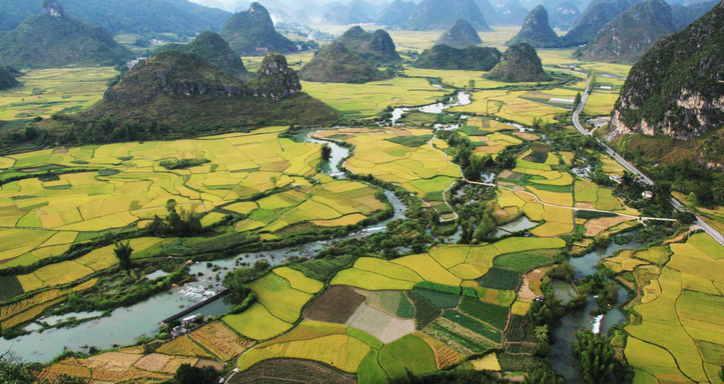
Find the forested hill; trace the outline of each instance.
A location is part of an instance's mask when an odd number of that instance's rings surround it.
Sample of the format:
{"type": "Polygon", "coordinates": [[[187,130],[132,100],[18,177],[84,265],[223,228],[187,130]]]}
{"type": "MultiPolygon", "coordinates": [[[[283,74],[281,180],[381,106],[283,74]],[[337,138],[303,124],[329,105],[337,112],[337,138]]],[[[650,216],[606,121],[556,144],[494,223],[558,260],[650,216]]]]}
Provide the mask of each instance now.
{"type": "Polygon", "coordinates": [[[691,139],[705,134],[710,130],[721,128],[724,123],[724,59],[722,52],[724,45],[724,1],[683,30],[658,41],[632,68],[617,101],[611,126],[614,133],[644,133],[648,135],[667,135],[682,139],[691,139]]]}
{"type": "Polygon", "coordinates": [[[159,51],[173,50],[183,52],[195,53],[206,60],[217,68],[235,77],[243,77],[249,74],[240,58],[230,47],[228,43],[219,35],[210,31],[206,31],[198,36],[194,41],[188,44],[169,44],[160,48],[159,51]]]}
{"type": "MultiPolygon", "coordinates": [[[[231,13],[214,8],[210,8],[195,4],[185,0],[125,0],[121,1],[83,0],[65,0],[63,3],[68,13],[81,20],[103,28],[113,35],[129,33],[151,36],[161,33],[173,33],[182,36],[193,36],[206,30],[220,31],[226,21],[231,17],[231,13]]],[[[11,31],[29,16],[40,13],[42,1],[38,0],[0,0],[0,30],[11,31]]]]}
{"type": "Polygon", "coordinates": [[[262,125],[311,125],[332,124],[338,120],[338,112],[325,104],[301,92],[302,88],[296,72],[289,68],[285,57],[277,53],[267,56],[253,79],[245,82],[218,69],[196,54],[173,51],[164,51],[149,59],[140,63],[123,75],[105,94],[103,100],[86,110],[75,115],[61,116],[58,120],[73,127],[67,136],[58,140],[65,142],[112,142],[162,138],[166,140],[222,132],[236,131],[262,125]]]}
{"type": "Polygon", "coordinates": [[[32,16],[19,25],[15,30],[0,35],[0,64],[18,67],[31,67],[35,68],[64,66],[71,65],[93,66],[100,65],[118,65],[131,58],[132,54],[129,50],[119,44],[103,29],[81,21],[67,14],[63,6],[56,0],[45,0],[42,9],[42,14],[32,16]]]}

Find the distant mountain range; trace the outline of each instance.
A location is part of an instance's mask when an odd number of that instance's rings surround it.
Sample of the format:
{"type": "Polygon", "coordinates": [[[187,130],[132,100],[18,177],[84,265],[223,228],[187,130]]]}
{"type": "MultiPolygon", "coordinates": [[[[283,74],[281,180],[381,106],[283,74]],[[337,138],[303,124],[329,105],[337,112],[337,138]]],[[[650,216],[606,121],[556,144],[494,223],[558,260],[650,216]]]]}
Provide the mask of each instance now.
{"type": "MultiPolygon", "coordinates": [[[[225,22],[231,17],[231,13],[213,8],[209,8],[192,3],[186,0],[134,0],[112,1],[86,0],[65,0],[63,3],[68,13],[81,20],[103,28],[112,35],[133,33],[151,37],[163,33],[173,33],[183,36],[194,36],[198,33],[208,30],[219,31],[225,22]]],[[[0,0],[0,30],[13,30],[24,20],[29,16],[40,13],[42,1],[38,0],[0,0]]]]}
{"type": "Polygon", "coordinates": [[[487,31],[491,30],[476,3],[472,0],[423,0],[416,7],[405,26],[407,29],[416,30],[444,30],[448,28],[459,19],[463,19],[479,31],[487,31]]]}
{"type": "Polygon", "coordinates": [[[496,8],[498,24],[503,25],[521,25],[529,12],[518,0],[498,0],[500,1],[493,6],[496,8]]]}
{"type": "Polygon", "coordinates": [[[250,7],[248,11],[244,11],[237,13],[227,22],[222,31],[221,35],[229,44],[234,51],[240,55],[262,56],[272,52],[285,54],[297,51],[297,45],[276,31],[270,15],[267,9],[260,4],[255,2],[250,7]]]}
{"type": "Polygon", "coordinates": [[[536,48],[558,48],[563,46],[563,40],[550,28],[547,10],[541,5],[536,6],[526,18],[518,34],[505,44],[510,46],[522,43],[527,43],[536,48]]]}
{"type": "Polygon", "coordinates": [[[61,4],[56,0],[44,0],[41,14],[32,16],[23,22],[14,30],[0,35],[0,64],[18,67],[30,67],[34,68],[51,67],[60,67],[70,65],[88,66],[107,65],[118,65],[134,56],[130,51],[116,42],[112,37],[101,28],[88,24],[68,15],[61,4]]]}
{"type": "Polygon", "coordinates": [[[594,0],[578,18],[574,23],[569,31],[563,38],[565,43],[569,46],[573,46],[585,44],[591,41],[604,25],[620,14],[624,12],[636,2],[635,0],[594,0]]]}
{"type": "Polygon", "coordinates": [[[378,24],[386,26],[399,26],[405,24],[416,8],[416,4],[412,1],[400,0],[394,0],[390,6],[386,9],[377,21],[378,24]]]}
{"type": "Polygon", "coordinates": [[[325,23],[342,25],[366,23],[370,23],[376,20],[377,16],[371,5],[362,0],[354,0],[346,5],[337,3],[327,9],[322,16],[322,22],[325,23]]]}
{"type": "Polygon", "coordinates": [[[644,0],[636,4],[604,25],[594,38],[582,50],[580,54],[582,59],[594,61],[612,61],[626,63],[635,62],[659,39],[676,31],[672,15],[671,7],[664,0],[644,0]]]}
{"type": "Polygon", "coordinates": [[[575,4],[567,0],[565,0],[552,6],[549,12],[549,25],[553,28],[558,28],[562,30],[568,30],[579,16],[580,15],[580,11],[575,4]]]}

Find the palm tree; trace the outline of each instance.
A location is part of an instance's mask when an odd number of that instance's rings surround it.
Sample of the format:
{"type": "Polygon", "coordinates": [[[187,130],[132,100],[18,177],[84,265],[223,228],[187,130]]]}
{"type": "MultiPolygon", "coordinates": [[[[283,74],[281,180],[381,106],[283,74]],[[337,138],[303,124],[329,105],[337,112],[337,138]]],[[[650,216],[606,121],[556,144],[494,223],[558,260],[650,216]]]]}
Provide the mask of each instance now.
{"type": "Polygon", "coordinates": [[[133,250],[130,245],[130,240],[125,243],[119,242],[115,243],[114,252],[119,261],[119,265],[121,269],[125,270],[129,270],[132,266],[132,262],[131,257],[133,250]]]}

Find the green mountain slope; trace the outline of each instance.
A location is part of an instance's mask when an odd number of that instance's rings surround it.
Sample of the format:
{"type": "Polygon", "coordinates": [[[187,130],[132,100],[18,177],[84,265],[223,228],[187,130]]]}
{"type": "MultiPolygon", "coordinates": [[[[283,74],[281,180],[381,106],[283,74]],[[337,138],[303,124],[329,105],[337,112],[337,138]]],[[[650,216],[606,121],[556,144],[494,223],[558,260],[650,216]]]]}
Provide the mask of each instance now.
{"type": "Polygon", "coordinates": [[[333,42],[320,50],[311,61],[304,66],[300,71],[300,78],[306,81],[321,82],[344,83],[362,83],[387,79],[389,76],[379,70],[343,45],[337,42],[333,42]]]}
{"type": "Polygon", "coordinates": [[[557,34],[550,27],[548,21],[548,14],[546,10],[541,4],[535,7],[526,18],[518,34],[506,43],[507,46],[515,45],[521,43],[527,43],[536,48],[558,48],[563,46],[563,42],[557,34]]]}
{"type": "Polygon", "coordinates": [[[275,30],[273,22],[267,9],[260,4],[255,2],[251,6],[248,11],[244,11],[237,13],[227,22],[222,31],[221,35],[229,44],[234,51],[240,55],[264,55],[270,52],[285,53],[295,52],[297,48],[296,44],[280,34],[275,30]]]}
{"type": "Polygon", "coordinates": [[[380,65],[396,63],[402,60],[396,50],[395,44],[390,36],[386,31],[379,29],[373,32],[367,32],[359,26],[354,26],[334,41],[341,44],[372,64],[380,65]]]}
{"type": "Polygon", "coordinates": [[[141,62],[122,76],[118,82],[109,88],[102,101],[81,113],[65,117],[60,120],[75,124],[74,136],[86,142],[123,141],[156,138],[170,139],[196,136],[211,132],[233,131],[261,125],[297,124],[302,125],[330,124],[337,120],[339,114],[327,105],[301,92],[301,86],[296,72],[288,68],[286,60],[282,55],[274,54],[267,56],[253,81],[244,82],[219,70],[196,54],[173,51],[165,51],[148,60],[141,62]]]}
{"type": "MultiPolygon", "coordinates": [[[[198,33],[207,30],[219,31],[225,22],[231,17],[231,13],[214,8],[209,8],[195,4],[186,0],[134,0],[112,1],[86,0],[64,0],[64,4],[68,13],[81,20],[103,28],[113,35],[130,33],[151,36],[163,33],[173,33],[182,36],[194,36],[198,33]]],[[[41,9],[41,0],[0,0],[0,30],[13,30],[23,21],[32,15],[40,13],[41,9]]]]}
{"type": "Polygon", "coordinates": [[[662,0],[645,0],[634,5],[625,12],[619,15],[602,27],[598,34],[579,53],[583,59],[594,61],[607,61],[629,63],[635,62],[660,38],[676,31],[670,6],[662,0]]]}
{"type": "Polygon", "coordinates": [[[620,134],[641,133],[648,135],[666,135],[685,140],[704,135],[708,131],[720,128],[724,125],[724,57],[721,52],[724,45],[724,1],[683,30],[660,40],[633,66],[621,91],[620,97],[616,104],[611,125],[612,137],[620,134]]]}
{"type": "Polygon", "coordinates": [[[173,50],[182,52],[193,53],[201,57],[222,71],[233,76],[240,77],[249,74],[239,56],[232,50],[227,42],[219,35],[210,31],[206,31],[201,34],[192,42],[188,44],[169,44],[160,48],[159,51],[173,50]]]}
{"type": "Polygon", "coordinates": [[[538,82],[550,80],[550,76],[543,70],[541,61],[534,47],[526,43],[520,43],[509,47],[503,55],[502,60],[488,73],[487,78],[494,80],[508,82],[538,82]]]}
{"type": "Polygon", "coordinates": [[[463,49],[459,49],[445,45],[436,45],[429,49],[423,52],[413,64],[416,67],[430,69],[463,70],[488,71],[499,63],[503,55],[496,48],[478,47],[471,46],[463,49]]]}
{"type": "Polygon", "coordinates": [[[460,18],[466,21],[479,31],[489,31],[491,30],[478,7],[473,0],[423,0],[416,8],[405,25],[407,29],[416,30],[443,30],[453,24],[460,18]]]}
{"type": "Polygon", "coordinates": [[[112,37],[101,28],[80,21],[66,14],[62,6],[55,0],[45,0],[41,15],[32,16],[22,23],[14,30],[0,35],[0,64],[18,67],[58,67],[70,65],[88,66],[105,65],[117,65],[133,56],[131,52],[114,41],[112,37]]]}
{"type": "Polygon", "coordinates": [[[442,44],[458,48],[464,48],[470,46],[475,46],[483,43],[476,30],[467,22],[459,18],[452,27],[442,34],[435,43],[437,46],[442,44]]]}
{"type": "Polygon", "coordinates": [[[636,0],[594,0],[578,18],[569,31],[563,38],[565,43],[569,46],[575,46],[585,44],[592,40],[602,27],[618,15],[624,12],[634,4],[636,0]]]}

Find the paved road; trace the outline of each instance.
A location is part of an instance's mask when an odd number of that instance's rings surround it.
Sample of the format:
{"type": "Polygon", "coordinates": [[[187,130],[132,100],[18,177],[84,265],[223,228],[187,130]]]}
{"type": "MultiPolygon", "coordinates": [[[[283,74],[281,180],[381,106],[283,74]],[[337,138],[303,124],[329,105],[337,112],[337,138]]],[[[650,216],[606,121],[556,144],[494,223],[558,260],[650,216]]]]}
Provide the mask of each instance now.
{"type": "MultiPolygon", "coordinates": [[[[596,139],[598,143],[602,145],[606,150],[606,152],[621,164],[630,172],[636,176],[647,185],[653,186],[654,182],[649,178],[607,145],[598,139],[596,139]]],[[[592,134],[584,128],[580,122],[579,116],[585,105],[589,96],[590,83],[592,79],[589,75],[585,92],[581,98],[581,102],[573,114],[573,121],[574,125],[579,132],[586,136],[592,136],[592,134]]],[[[724,236],[714,228],[697,216],[696,224],[724,247],[724,236]]],[[[687,208],[673,197],[670,198],[671,204],[679,211],[683,211],[687,208]]]]}

